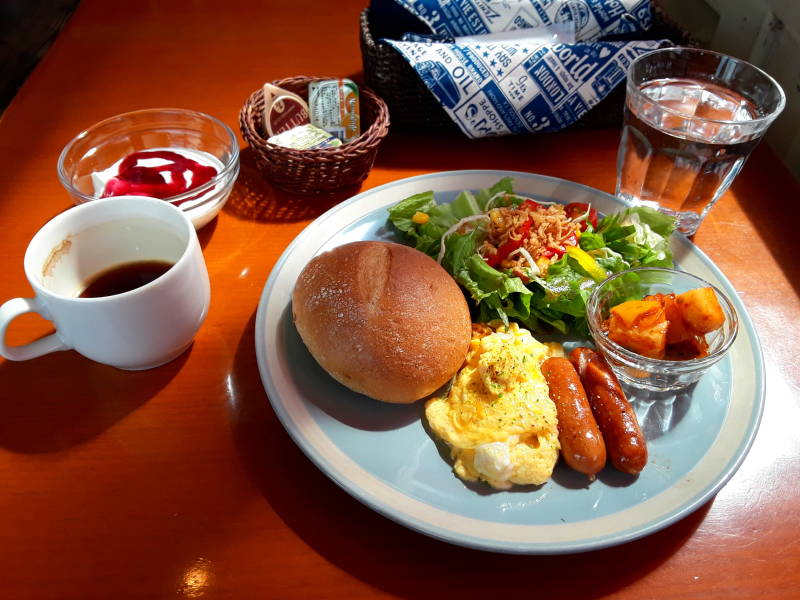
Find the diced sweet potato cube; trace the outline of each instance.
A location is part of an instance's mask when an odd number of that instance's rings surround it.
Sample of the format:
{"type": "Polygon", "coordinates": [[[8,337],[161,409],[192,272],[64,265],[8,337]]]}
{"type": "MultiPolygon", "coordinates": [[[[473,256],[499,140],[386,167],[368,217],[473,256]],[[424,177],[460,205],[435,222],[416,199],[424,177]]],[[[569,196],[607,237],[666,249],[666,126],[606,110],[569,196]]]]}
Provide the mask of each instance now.
{"type": "Polygon", "coordinates": [[[650,358],[664,358],[667,342],[667,321],[663,320],[648,327],[627,327],[622,320],[612,313],[608,323],[608,337],[624,348],[650,358]]]}
{"type": "Polygon", "coordinates": [[[635,301],[636,303],[617,311],[612,308],[608,324],[608,337],[618,344],[638,354],[652,358],[664,358],[666,343],[666,335],[668,324],[664,317],[664,311],[658,302],[649,302],[635,301]],[[651,306],[640,306],[649,304],[655,305],[655,309],[651,306]]]}
{"type": "Polygon", "coordinates": [[[684,321],[689,328],[699,333],[708,333],[721,327],[725,321],[725,316],[713,289],[709,287],[693,289],[676,296],[676,302],[682,314],[684,321]]]}
{"type": "Polygon", "coordinates": [[[669,325],[667,331],[667,345],[679,344],[690,339],[691,333],[687,328],[684,322],[682,312],[676,301],[676,296],[673,294],[668,294],[663,296],[665,315],[669,325]]]}
{"type": "Polygon", "coordinates": [[[631,300],[622,303],[610,309],[611,317],[619,320],[621,324],[628,328],[647,328],[664,321],[664,312],[663,307],[660,302],[653,300],[631,300]]]}

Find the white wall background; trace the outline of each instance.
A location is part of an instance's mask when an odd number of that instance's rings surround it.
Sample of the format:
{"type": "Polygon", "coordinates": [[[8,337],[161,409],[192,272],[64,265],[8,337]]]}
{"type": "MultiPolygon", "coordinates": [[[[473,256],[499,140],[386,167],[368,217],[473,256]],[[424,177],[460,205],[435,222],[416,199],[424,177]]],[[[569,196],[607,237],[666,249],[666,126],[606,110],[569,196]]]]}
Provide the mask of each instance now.
{"type": "Polygon", "coordinates": [[[782,114],[772,125],[766,136],[766,141],[798,179],[800,179],[800,0],[659,0],[660,4],[673,19],[696,38],[704,46],[748,61],[764,69],[782,85],[787,97],[787,105],[782,114]]]}

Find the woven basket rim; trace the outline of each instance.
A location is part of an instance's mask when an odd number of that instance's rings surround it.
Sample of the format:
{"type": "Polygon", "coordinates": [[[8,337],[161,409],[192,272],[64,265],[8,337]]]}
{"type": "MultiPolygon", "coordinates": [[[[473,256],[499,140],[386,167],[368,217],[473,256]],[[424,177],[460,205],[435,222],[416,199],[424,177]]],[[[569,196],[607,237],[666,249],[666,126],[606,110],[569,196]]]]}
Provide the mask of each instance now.
{"type": "MultiPolygon", "coordinates": [[[[379,143],[388,132],[389,122],[389,114],[385,102],[373,91],[367,86],[359,85],[359,98],[363,118],[363,105],[362,100],[366,98],[375,105],[375,118],[368,128],[362,131],[358,137],[347,143],[336,147],[309,149],[299,149],[289,148],[269,142],[255,125],[251,115],[245,115],[243,122],[247,124],[248,134],[256,139],[264,149],[274,152],[289,153],[301,153],[308,157],[312,155],[321,158],[328,157],[333,158],[345,152],[352,153],[363,147],[369,147],[379,143]]],[[[300,75],[271,81],[270,83],[279,87],[295,83],[319,81],[333,79],[342,79],[335,77],[311,76],[300,75]]],[[[259,88],[251,93],[240,112],[240,116],[245,112],[249,105],[256,107],[263,103],[263,88],[259,88]]]]}
{"type": "MultiPolygon", "coordinates": [[[[274,186],[293,193],[314,195],[334,192],[358,185],[367,177],[374,163],[380,143],[389,132],[389,111],[385,101],[366,85],[359,85],[360,115],[362,126],[366,127],[354,140],[336,147],[299,150],[278,145],[268,142],[260,128],[263,120],[264,97],[262,88],[255,90],[245,101],[239,112],[239,122],[241,134],[253,152],[258,169],[274,186]]],[[[273,84],[306,98],[308,94],[308,83],[333,78],[301,76],[273,80],[273,84]]]]}

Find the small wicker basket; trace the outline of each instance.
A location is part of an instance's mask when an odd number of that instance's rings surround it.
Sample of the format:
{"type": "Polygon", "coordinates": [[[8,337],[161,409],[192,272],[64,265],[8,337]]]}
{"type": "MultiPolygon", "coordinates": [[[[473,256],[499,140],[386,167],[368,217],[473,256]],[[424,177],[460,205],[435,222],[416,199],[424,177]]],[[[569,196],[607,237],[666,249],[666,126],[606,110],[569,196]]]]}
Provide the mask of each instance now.
{"type": "MultiPolygon", "coordinates": [[[[384,101],[368,88],[360,85],[359,92],[360,114],[362,134],[354,140],[335,148],[296,150],[269,143],[264,136],[263,121],[264,100],[262,90],[257,90],[247,99],[239,114],[240,130],[245,140],[253,150],[258,168],[274,186],[289,192],[301,194],[316,194],[331,193],[358,185],[366,178],[374,162],[379,144],[389,131],[389,113],[384,101]]],[[[272,81],[273,84],[308,99],[308,84],[313,81],[325,79],[301,76],[272,81]]]]}

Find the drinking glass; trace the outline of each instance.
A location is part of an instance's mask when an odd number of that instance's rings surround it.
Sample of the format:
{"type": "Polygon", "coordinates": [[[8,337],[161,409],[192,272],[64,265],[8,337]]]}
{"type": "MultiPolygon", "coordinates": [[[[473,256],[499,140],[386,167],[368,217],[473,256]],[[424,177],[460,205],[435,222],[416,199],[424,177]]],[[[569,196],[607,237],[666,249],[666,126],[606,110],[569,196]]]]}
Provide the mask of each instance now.
{"type": "Polygon", "coordinates": [[[687,235],[693,235],[708,212],[727,189],[769,126],[785,107],[785,95],[779,84],[764,71],[744,61],[712,51],[694,48],[675,47],[651,51],[633,60],[628,72],[623,128],[617,162],[617,196],[633,204],[651,206],[676,217],[678,230],[687,235]]]}

